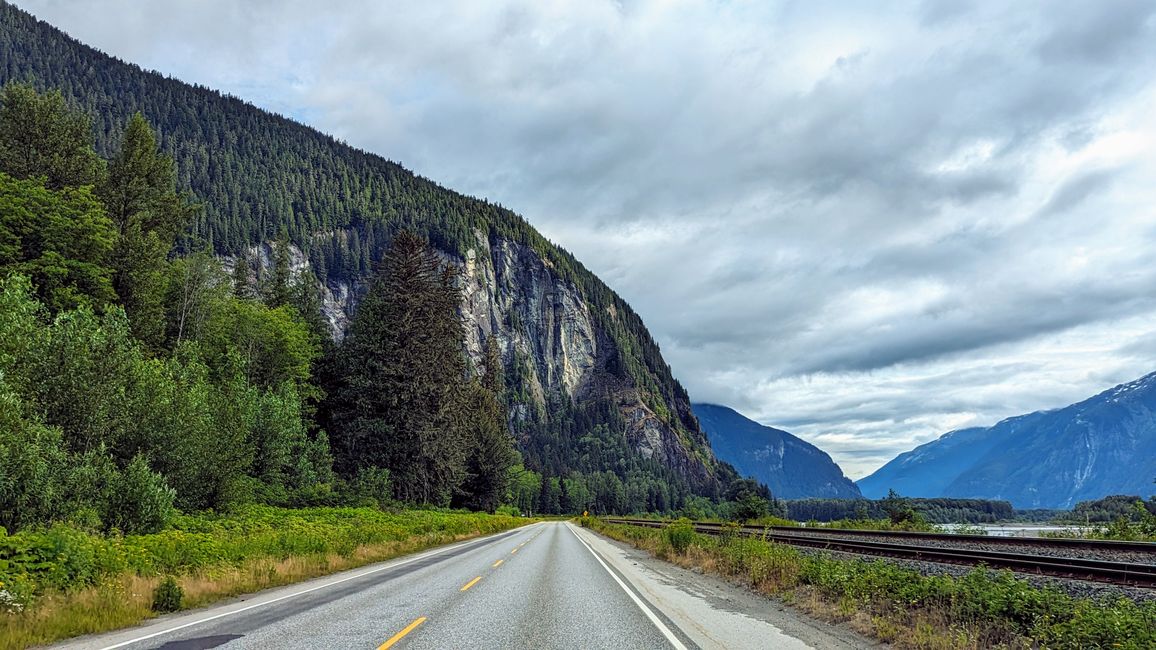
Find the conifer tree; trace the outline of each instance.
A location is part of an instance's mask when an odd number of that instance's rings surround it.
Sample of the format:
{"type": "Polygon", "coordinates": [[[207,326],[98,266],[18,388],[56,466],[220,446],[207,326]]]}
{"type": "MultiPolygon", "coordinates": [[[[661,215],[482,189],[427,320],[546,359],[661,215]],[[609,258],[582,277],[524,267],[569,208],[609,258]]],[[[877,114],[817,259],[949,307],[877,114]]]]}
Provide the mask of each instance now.
{"type": "Polygon", "coordinates": [[[464,433],[465,362],[462,353],[463,330],[457,315],[458,295],[453,267],[443,266],[424,239],[406,230],[396,235],[338,353],[341,379],[336,394],[334,445],[339,467],[350,476],[369,466],[389,469],[396,498],[408,502],[446,505],[464,477],[467,446],[464,433]]]}
{"type": "Polygon", "coordinates": [[[467,456],[467,476],[460,490],[459,505],[473,509],[491,511],[495,510],[508,489],[510,470],[518,459],[508,427],[503,384],[504,370],[495,338],[491,336],[486,340],[483,373],[469,385],[467,410],[469,419],[468,434],[470,447],[467,456]]]}
{"type": "Polygon", "coordinates": [[[251,262],[247,253],[244,252],[237,255],[233,267],[232,278],[233,292],[236,297],[242,300],[253,300],[256,296],[253,286],[253,272],[251,262]]]}
{"type": "Polygon", "coordinates": [[[114,288],[130,320],[133,334],[151,348],[158,349],[163,342],[165,326],[164,314],[165,262],[177,236],[187,225],[193,211],[176,192],[173,163],[170,158],[159,153],[154,133],[144,117],[137,112],[128,122],[120,150],[110,162],[107,177],[100,187],[99,193],[118,232],[118,239],[112,254],[114,288]]]}
{"type": "Polygon", "coordinates": [[[265,287],[265,301],[270,307],[277,308],[291,303],[293,299],[292,274],[288,235],[283,231],[281,237],[272,245],[273,267],[265,287]]]}

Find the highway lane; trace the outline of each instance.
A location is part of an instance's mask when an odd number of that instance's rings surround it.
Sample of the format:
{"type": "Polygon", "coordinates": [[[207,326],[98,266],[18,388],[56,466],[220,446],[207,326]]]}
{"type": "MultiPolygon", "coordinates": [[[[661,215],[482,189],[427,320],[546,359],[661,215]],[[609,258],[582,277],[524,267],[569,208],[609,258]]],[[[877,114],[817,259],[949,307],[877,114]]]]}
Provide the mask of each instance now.
{"type": "MultiPolygon", "coordinates": [[[[378,649],[388,648],[649,648],[746,647],[806,648],[814,647],[788,636],[759,616],[720,609],[701,585],[688,589],[672,583],[686,580],[642,570],[624,548],[568,523],[550,521],[353,571],[262,593],[242,601],[161,619],[139,628],[76,640],[61,647],[82,650],[121,648],[131,649],[200,650],[207,648],[283,649],[290,648],[378,649]],[[711,628],[726,628],[726,637],[711,628]]],[[[817,645],[826,648],[850,647],[836,643],[817,645]]]]}
{"type": "Polygon", "coordinates": [[[284,588],[247,602],[186,614],[133,630],[77,640],[61,647],[84,649],[107,648],[185,650],[208,648],[378,648],[393,639],[396,648],[492,648],[606,647],[675,648],[564,523],[543,523],[389,563],[372,573],[337,577],[345,581],[326,586],[324,578],[316,585],[284,588]]]}

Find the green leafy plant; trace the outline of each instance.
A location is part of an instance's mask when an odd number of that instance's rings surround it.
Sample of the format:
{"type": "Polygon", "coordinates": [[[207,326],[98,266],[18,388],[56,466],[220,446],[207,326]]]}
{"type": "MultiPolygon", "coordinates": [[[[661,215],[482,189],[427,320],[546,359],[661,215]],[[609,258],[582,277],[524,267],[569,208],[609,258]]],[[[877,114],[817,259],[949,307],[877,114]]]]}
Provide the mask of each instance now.
{"type": "Polygon", "coordinates": [[[674,551],[680,555],[684,555],[689,547],[694,538],[695,532],[692,524],[688,519],[682,518],[668,526],[665,530],[666,537],[674,551]]]}
{"type": "Polygon", "coordinates": [[[178,611],[181,607],[184,593],[181,587],[172,576],[166,576],[157,586],[154,590],[153,594],[152,609],[159,613],[166,613],[178,611]]]}

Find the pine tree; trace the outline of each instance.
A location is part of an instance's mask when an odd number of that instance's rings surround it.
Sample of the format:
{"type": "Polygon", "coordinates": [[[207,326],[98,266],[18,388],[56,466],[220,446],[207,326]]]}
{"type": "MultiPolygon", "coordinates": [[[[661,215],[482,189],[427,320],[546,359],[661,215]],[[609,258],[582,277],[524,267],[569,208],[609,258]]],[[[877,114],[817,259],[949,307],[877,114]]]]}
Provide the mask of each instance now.
{"type": "Polygon", "coordinates": [[[273,267],[265,289],[265,301],[269,306],[274,308],[290,304],[293,299],[292,272],[288,236],[283,230],[281,237],[272,245],[273,261],[273,267]]]}
{"type": "Polygon", "coordinates": [[[112,255],[114,288],[130,320],[133,334],[151,348],[158,349],[163,342],[165,330],[164,307],[166,260],[178,234],[185,228],[193,212],[176,192],[173,161],[159,152],[153,131],[143,116],[137,113],[128,122],[120,150],[110,163],[107,178],[98,191],[119,234],[112,255]]]}
{"type": "Polygon", "coordinates": [[[250,259],[246,253],[240,253],[235,258],[232,275],[232,280],[233,292],[236,297],[242,300],[251,300],[256,298],[256,294],[253,286],[253,271],[250,259]]]}
{"type": "Polygon", "coordinates": [[[424,239],[405,230],[395,237],[345,339],[338,356],[340,382],[335,395],[333,444],[340,469],[350,476],[366,466],[389,469],[396,498],[405,502],[447,504],[464,477],[467,446],[464,433],[465,363],[462,352],[463,329],[457,315],[458,295],[453,267],[443,267],[424,239]]]}
{"type": "Polygon", "coordinates": [[[504,372],[495,338],[491,336],[486,342],[483,373],[469,385],[467,410],[469,418],[468,432],[470,447],[467,457],[467,477],[460,490],[458,505],[477,510],[494,511],[505,495],[509,484],[510,470],[518,460],[507,424],[507,410],[505,406],[503,379],[504,372]]]}

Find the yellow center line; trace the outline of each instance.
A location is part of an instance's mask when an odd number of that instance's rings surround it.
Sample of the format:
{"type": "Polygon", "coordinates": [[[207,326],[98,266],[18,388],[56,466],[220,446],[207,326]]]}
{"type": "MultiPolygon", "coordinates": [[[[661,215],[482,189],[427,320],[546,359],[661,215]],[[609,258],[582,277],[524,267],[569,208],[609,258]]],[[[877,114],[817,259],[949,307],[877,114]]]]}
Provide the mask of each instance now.
{"type": "Polygon", "coordinates": [[[461,593],[469,589],[479,581],[481,580],[481,575],[473,579],[460,589],[461,593]]]}
{"type": "Polygon", "coordinates": [[[499,559],[491,566],[494,568],[500,566],[503,562],[505,560],[499,559]]]}
{"type": "Polygon", "coordinates": [[[393,646],[404,637],[427,620],[427,617],[419,617],[384,643],[379,646],[378,650],[385,650],[393,646]]]}
{"type": "Polygon", "coordinates": [[[511,552],[511,554],[513,554],[517,552],[518,548],[514,548],[511,552]]]}

